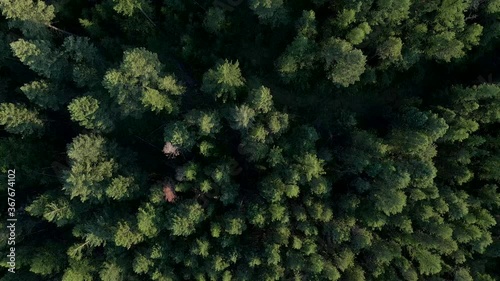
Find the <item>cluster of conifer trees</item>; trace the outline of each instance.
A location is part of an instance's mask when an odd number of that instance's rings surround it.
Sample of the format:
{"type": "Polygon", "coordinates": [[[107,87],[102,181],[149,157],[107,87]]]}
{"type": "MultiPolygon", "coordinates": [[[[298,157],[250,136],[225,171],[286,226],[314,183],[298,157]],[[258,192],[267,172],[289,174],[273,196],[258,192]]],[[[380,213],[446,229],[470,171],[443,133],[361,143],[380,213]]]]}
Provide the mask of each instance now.
{"type": "MultiPolygon", "coordinates": [[[[0,280],[116,281],[121,280],[335,280],[348,281],[379,280],[492,281],[500,279],[500,86],[495,81],[500,75],[500,0],[248,0],[229,9],[219,1],[179,0],[0,0],[0,137],[1,201],[7,201],[7,169],[16,169],[17,236],[16,241],[16,274],[6,273],[0,280]]],[[[5,210],[1,211],[0,251],[4,260],[8,249],[5,210]]]]}

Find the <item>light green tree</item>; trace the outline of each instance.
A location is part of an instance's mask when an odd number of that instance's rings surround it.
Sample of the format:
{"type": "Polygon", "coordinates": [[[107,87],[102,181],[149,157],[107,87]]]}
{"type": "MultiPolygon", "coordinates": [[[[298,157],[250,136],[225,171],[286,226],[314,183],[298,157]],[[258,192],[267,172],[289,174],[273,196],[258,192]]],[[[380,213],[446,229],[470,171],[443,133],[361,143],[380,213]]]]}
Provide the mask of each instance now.
{"type": "Polygon", "coordinates": [[[34,134],[41,134],[44,127],[44,122],[37,111],[28,109],[26,106],[20,104],[6,103],[0,103],[0,125],[4,126],[5,130],[11,133],[26,136],[34,134]]]}

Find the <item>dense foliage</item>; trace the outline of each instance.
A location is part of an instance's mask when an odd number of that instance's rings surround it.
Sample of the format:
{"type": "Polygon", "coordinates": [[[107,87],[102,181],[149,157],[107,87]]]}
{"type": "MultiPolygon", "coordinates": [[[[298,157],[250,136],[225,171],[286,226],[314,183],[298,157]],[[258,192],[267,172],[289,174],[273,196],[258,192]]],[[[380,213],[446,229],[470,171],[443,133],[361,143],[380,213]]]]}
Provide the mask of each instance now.
{"type": "MultiPolygon", "coordinates": [[[[146,0],[0,0],[0,167],[2,171],[1,199],[7,202],[6,170],[16,169],[17,238],[16,243],[16,274],[7,273],[0,280],[53,280],[76,281],[99,280],[352,280],[474,280],[491,281],[500,279],[500,85],[495,82],[500,75],[500,0],[250,0],[246,1],[146,0]]],[[[0,233],[0,249],[4,259],[8,250],[6,231],[0,233]]],[[[6,230],[6,213],[2,209],[0,224],[6,230]]]]}

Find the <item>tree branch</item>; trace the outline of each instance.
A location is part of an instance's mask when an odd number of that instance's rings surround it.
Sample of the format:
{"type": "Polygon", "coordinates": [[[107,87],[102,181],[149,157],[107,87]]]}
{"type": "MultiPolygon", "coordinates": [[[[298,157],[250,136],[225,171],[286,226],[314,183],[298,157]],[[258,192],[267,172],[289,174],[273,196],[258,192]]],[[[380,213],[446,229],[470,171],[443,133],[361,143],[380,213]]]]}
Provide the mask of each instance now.
{"type": "Polygon", "coordinates": [[[49,24],[46,26],[54,30],[65,34],[71,36],[78,36],[72,33],[61,29],[50,24],[49,24]]]}
{"type": "Polygon", "coordinates": [[[146,14],[142,8],[139,8],[139,9],[142,13],[148,20],[153,26],[154,27],[156,28],[156,25],[148,15],[146,14]]]}

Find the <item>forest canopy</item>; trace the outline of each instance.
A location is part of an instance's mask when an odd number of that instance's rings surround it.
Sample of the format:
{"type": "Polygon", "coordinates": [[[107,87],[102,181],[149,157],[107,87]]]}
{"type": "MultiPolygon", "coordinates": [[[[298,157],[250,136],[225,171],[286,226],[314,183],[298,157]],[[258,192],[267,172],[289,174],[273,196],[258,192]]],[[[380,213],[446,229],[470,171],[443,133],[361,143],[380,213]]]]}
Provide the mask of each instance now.
{"type": "Polygon", "coordinates": [[[327,280],[352,281],[375,280],[492,281],[500,279],[500,21],[500,0],[215,0],[0,0],[0,200],[6,202],[15,195],[15,245],[9,243],[7,205],[2,204],[0,241],[3,281],[58,280],[68,281],[171,280],[327,280]],[[15,246],[15,274],[6,257],[15,246]],[[7,177],[15,169],[15,186],[7,177]]]}

